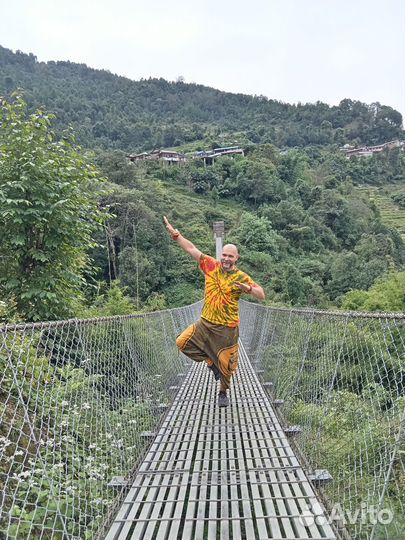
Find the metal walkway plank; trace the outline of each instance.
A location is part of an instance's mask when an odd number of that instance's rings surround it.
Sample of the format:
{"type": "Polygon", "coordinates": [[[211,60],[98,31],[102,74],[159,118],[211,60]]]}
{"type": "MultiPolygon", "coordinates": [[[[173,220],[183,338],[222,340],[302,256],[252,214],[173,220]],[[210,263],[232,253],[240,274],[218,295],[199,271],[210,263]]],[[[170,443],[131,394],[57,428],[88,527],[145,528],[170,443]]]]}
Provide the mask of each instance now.
{"type": "Polygon", "coordinates": [[[125,499],[106,536],[106,540],[320,540],[336,540],[336,535],[325,519],[305,521],[306,511],[319,501],[288,441],[270,401],[251,365],[241,344],[239,367],[235,377],[230,395],[231,406],[220,410],[217,405],[217,387],[210,373],[202,363],[193,365],[173,402],[132,482],[125,499]]]}

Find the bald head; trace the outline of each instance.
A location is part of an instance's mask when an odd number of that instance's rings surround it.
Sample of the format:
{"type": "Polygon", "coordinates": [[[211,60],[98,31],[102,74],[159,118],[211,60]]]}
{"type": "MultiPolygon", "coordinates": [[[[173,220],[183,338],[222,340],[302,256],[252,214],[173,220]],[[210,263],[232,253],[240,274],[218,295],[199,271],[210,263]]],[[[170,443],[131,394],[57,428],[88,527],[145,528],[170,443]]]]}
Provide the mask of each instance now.
{"type": "Polygon", "coordinates": [[[222,269],[225,271],[231,271],[234,267],[234,265],[239,258],[238,248],[233,244],[227,244],[222,248],[221,261],[222,269]]]}
{"type": "Polygon", "coordinates": [[[222,252],[230,252],[234,254],[235,256],[239,257],[238,249],[236,245],[232,244],[226,244],[223,248],[222,252]]]}

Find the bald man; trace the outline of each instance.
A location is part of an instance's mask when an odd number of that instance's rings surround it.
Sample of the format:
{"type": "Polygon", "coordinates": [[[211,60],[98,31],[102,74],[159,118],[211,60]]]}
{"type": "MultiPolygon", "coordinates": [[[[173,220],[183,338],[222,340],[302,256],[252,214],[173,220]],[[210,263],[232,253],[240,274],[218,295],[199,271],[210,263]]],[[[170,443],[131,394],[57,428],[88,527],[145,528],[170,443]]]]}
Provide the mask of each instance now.
{"type": "Polygon", "coordinates": [[[232,244],[228,244],[223,247],[220,262],[213,258],[203,253],[179,233],[164,216],[165,226],[174,241],[195,260],[199,263],[200,268],[205,275],[205,284],[204,303],[200,320],[187,328],[178,336],[176,343],[179,349],[187,356],[197,362],[206,362],[207,366],[214,374],[215,380],[220,380],[220,388],[218,398],[218,407],[226,407],[230,404],[227,392],[230,387],[231,379],[237,368],[238,358],[239,318],[238,302],[243,293],[249,294],[258,299],[262,300],[266,297],[263,289],[250,278],[250,276],[238,269],[235,264],[239,258],[238,248],[232,244]]]}

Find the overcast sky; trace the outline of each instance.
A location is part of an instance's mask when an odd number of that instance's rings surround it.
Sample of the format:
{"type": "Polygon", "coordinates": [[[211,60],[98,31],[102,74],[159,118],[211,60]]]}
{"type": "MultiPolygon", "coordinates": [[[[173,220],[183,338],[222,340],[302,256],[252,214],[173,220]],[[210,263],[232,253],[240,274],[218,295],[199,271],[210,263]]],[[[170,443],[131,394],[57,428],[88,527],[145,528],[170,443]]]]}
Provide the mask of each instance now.
{"type": "Polygon", "coordinates": [[[134,79],[158,77],[174,80],[181,75],[188,82],[195,82],[227,91],[260,95],[290,103],[323,101],[329,104],[337,104],[345,97],[371,104],[376,101],[393,107],[405,115],[405,0],[206,0],[199,2],[192,0],[12,0],[2,4],[0,22],[0,43],[3,47],[33,53],[40,61],[65,60],[82,63],[134,79]]]}

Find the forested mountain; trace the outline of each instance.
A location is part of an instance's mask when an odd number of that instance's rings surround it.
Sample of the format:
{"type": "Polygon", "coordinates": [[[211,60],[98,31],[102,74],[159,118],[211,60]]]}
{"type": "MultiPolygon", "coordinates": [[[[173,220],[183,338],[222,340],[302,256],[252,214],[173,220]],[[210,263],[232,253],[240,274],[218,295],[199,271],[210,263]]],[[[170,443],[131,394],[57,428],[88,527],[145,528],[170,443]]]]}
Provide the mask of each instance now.
{"type": "Polygon", "coordinates": [[[164,214],[202,250],[213,254],[212,221],[224,219],[228,241],[239,244],[242,257],[239,265],[264,286],[269,304],[390,310],[402,309],[405,256],[402,212],[405,204],[403,147],[389,148],[371,157],[348,159],[339,148],[343,143],[369,144],[404,138],[400,113],[380,104],[367,105],[347,99],[334,108],[321,103],[294,106],[265,98],[226,93],[199,85],[152,80],[136,82],[70,62],[39,63],[34,56],[0,48],[0,92],[4,97],[0,121],[0,180],[1,216],[0,299],[6,302],[5,320],[17,305],[18,318],[46,318],[119,313],[181,305],[201,298],[203,282],[194,264],[168,237],[161,220],[164,214]],[[236,142],[244,147],[245,156],[221,157],[211,166],[191,157],[182,166],[170,166],[158,161],[130,163],[126,153],[167,146],[187,152],[236,142]],[[70,125],[84,150],[71,148],[68,133],[60,134],[70,125]],[[89,215],[103,225],[89,240],[89,215]],[[108,190],[93,187],[91,178],[106,177],[108,190]],[[11,95],[19,87],[29,110],[11,95]],[[97,192],[98,208],[110,213],[101,220],[93,206],[97,192]],[[41,105],[44,111],[28,115],[41,105]]]}
{"type": "Polygon", "coordinates": [[[234,136],[245,143],[270,143],[280,147],[301,147],[311,144],[342,144],[350,142],[362,144],[376,144],[403,137],[401,114],[390,107],[376,103],[368,105],[345,98],[337,107],[321,103],[292,105],[264,97],[227,93],[200,85],[156,79],[134,81],[80,64],[63,61],[38,62],[34,54],[15,53],[0,46],[0,94],[6,96],[18,87],[24,89],[24,97],[32,109],[40,106],[56,114],[58,128],[71,124],[81,145],[89,147],[112,148],[134,151],[162,147],[169,147],[204,140],[218,146],[222,137],[234,136]]]}

